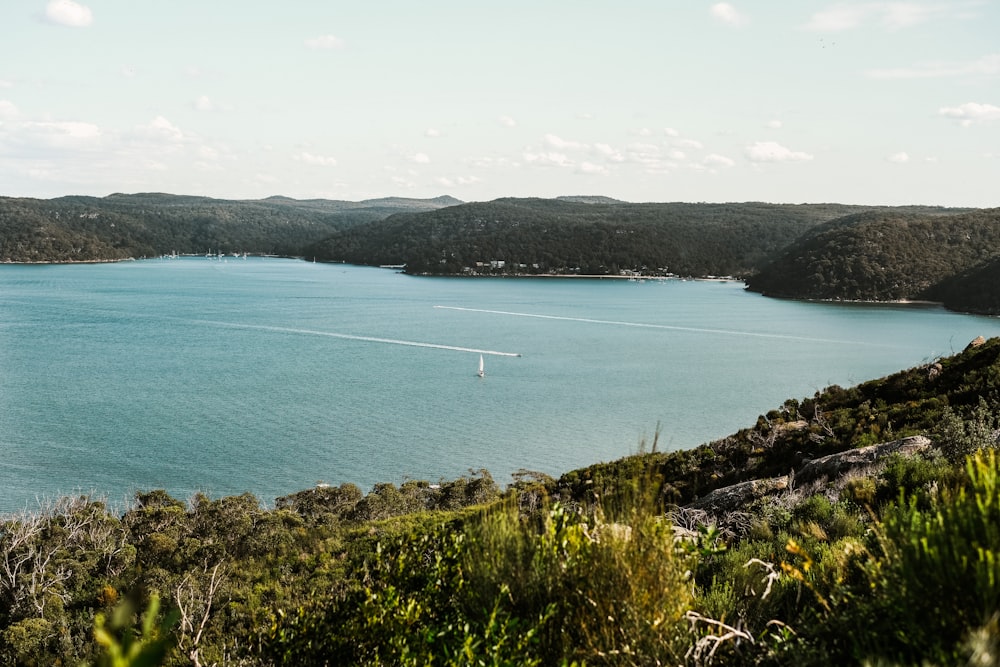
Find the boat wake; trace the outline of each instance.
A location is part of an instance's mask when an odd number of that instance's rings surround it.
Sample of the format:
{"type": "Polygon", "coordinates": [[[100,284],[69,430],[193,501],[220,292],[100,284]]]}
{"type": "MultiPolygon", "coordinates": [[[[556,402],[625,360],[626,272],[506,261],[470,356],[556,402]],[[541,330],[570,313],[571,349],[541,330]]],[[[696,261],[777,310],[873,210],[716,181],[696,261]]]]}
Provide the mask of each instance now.
{"type": "Polygon", "coordinates": [[[448,345],[433,343],[384,338],[296,328],[211,321],[201,321],[205,324],[229,328],[248,329],[305,335],[310,335],[357,341],[446,350],[452,351],[477,353],[485,355],[508,357],[522,357],[520,353],[448,345]]]}
{"type": "Polygon", "coordinates": [[[797,336],[771,333],[681,326],[585,318],[482,309],[464,307],[435,305],[436,309],[501,315],[518,317],[577,322],[596,324],[679,331],[710,334],[743,336],[833,344],[858,345],[873,345],[865,342],[797,336]]]}

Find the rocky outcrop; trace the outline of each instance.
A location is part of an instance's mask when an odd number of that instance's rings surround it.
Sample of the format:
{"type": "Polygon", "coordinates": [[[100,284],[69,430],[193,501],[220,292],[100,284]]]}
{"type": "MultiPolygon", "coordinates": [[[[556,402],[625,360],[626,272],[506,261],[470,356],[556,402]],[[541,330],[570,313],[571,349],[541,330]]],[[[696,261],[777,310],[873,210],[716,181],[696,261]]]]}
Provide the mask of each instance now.
{"type": "Polygon", "coordinates": [[[969,343],[965,349],[966,350],[973,349],[984,345],[986,341],[984,337],[980,335],[969,343]]]}
{"type": "Polygon", "coordinates": [[[893,454],[900,454],[910,456],[927,451],[931,446],[931,440],[924,436],[913,436],[898,440],[849,450],[806,462],[795,474],[795,481],[797,485],[811,482],[824,477],[831,481],[861,467],[869,467],[884,458],[893,454]]]}
{"type": "Polygon", "coordinates": [[[700,510],[716,516],[744,509],[754,501],[788,491],[803,484],[833,484],[847,475],[863,471],[869,474],[889,456],[895,454],[911,456],[925,452],[931,447],[931,440],[924,436],[914,436],[897,440],[849,450],[808,461],[797,470],[785,476],[747,481],[715,490],[689,503],[686,508],[700,510]]]}
{"type": "Polygon", "coordinates": [[[717,489],[686,505],[687,508],[705,510],[710,513],[725,512],[736,510],[747,505],[755,500],[787,490],[789,486],[790,475],[766,479],[752,480],[717,489]]]}

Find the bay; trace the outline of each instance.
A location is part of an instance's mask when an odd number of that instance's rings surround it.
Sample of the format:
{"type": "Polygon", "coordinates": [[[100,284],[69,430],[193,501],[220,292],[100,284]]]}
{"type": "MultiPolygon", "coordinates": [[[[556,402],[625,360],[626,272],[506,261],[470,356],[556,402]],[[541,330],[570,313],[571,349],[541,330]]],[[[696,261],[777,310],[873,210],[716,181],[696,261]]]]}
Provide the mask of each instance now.
{"type": "Polygon", "coordinates": [[[91,493],[121,504],[139,489],[163,488],[182,500],[199,491],[217,497],[251,491],[264,502],[316,484],[354,482],[366,490],[378,482],[451,479],[485,467],[502,486],[521,468],[553,474],[635,453],[659,431],[659,449],[686,448],[730,434],[790,398],[802,398],[832,384],[851,385],[960,351],[975,336],[1000,336],[1000,319],[950,313],[936,306],[808,303],[770,299],[746,292],[739,282],[438,278],[414,277],[380,269],[277,258],[161,259],[98,265],[0,265],[0,512],[14,511],[60,494],[91,493]],[[485,358],[486,378],[476,377],[479,355],[485,358]]]}

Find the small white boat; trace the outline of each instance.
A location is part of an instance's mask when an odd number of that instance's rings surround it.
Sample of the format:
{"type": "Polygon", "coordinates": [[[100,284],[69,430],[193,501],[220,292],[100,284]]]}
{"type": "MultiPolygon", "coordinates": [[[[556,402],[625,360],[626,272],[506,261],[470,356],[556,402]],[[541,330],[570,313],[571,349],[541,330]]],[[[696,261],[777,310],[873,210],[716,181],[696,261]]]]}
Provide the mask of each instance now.
{"type": "Polygon", "coordinates": [[[485,376],[484,367],[484,360],[482,355],[480,355],[477,375],[481,378],[485,376]]]}

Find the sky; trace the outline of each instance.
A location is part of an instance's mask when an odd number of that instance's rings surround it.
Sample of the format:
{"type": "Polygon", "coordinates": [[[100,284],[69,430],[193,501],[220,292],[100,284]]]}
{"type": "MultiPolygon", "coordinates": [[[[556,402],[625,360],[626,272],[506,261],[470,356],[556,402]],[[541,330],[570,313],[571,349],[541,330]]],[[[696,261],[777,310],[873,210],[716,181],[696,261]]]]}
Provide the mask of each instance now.
{"type": "Polygon", "coordinates": [[[773,202],[1000,207],[1000,0],[855,1],[543,0],[290,0],[0,0],[0,196],[49,198],[72,194],[102,196],[117,192],[166,192],[234,199],[287,197],[357,200],[387,196],[428,198],[447,194],[464,201],[597,194],[635,202],[773,202]]]}

